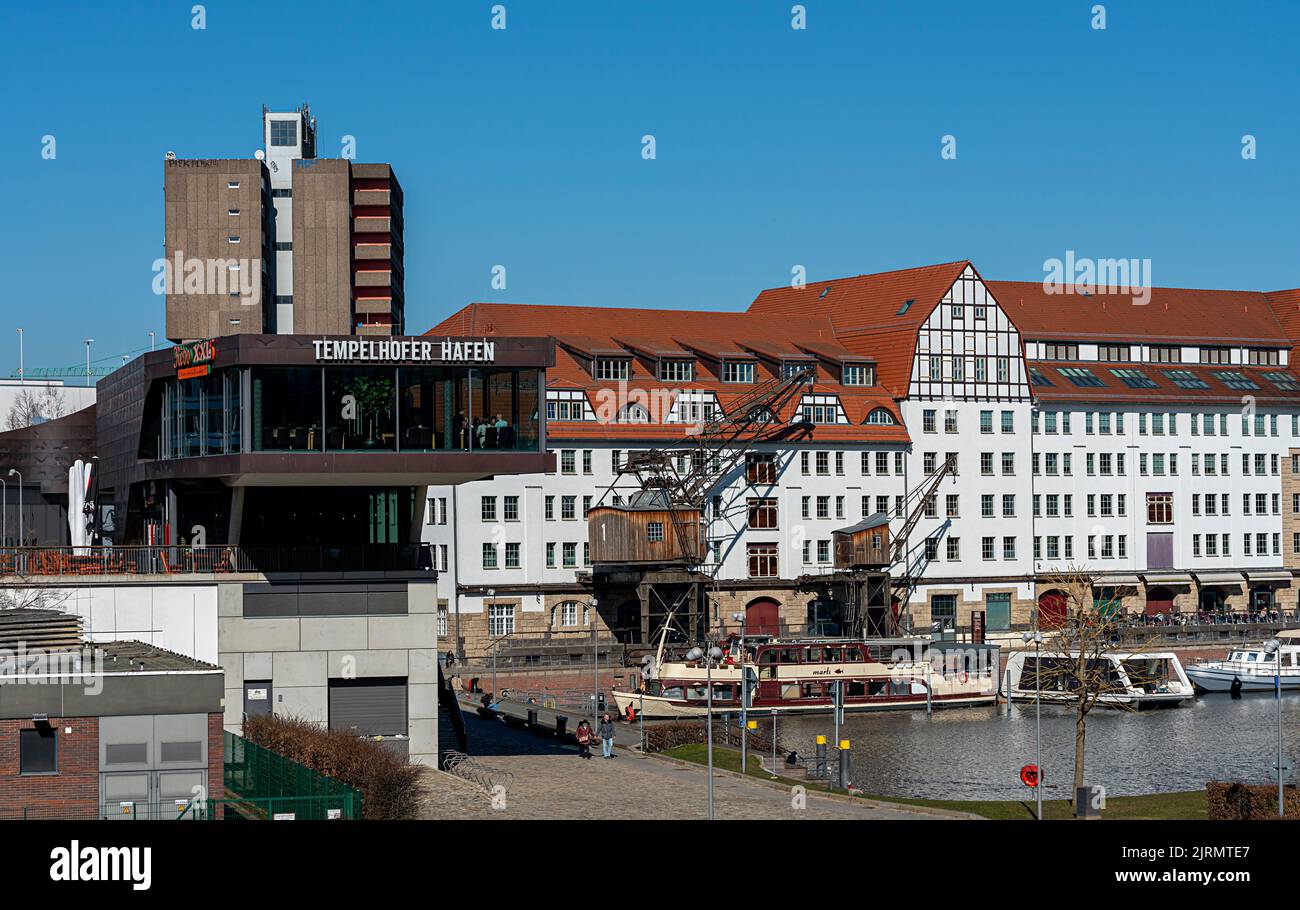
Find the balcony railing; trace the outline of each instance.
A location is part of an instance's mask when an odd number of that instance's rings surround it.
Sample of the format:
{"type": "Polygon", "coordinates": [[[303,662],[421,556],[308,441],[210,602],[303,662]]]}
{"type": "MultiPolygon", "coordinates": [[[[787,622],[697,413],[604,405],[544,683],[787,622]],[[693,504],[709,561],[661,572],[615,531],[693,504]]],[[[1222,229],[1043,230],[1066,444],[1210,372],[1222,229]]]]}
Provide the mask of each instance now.
{"type": "Polygon", "coordinates": [[[339,547],[321,546],[252,547],[213,546],[207,547],[174,546],[160,547],[134,546],[90,547],[0,547],[0,576],[39,576],[48,577],[122,575],[268,574],[283,573],[362,571],[432,571],[432,551],[428,544],[371,544],[339,547]]]}

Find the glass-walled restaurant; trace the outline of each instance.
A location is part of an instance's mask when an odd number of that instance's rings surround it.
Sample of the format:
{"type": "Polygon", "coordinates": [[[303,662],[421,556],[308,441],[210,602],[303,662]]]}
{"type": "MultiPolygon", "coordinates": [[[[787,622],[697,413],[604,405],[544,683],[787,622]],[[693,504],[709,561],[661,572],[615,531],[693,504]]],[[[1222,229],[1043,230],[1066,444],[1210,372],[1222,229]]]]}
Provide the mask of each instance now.
{"type": "Polygon", "coordinates": [[[157,458],[179,458],[246,452],[334,452],[539,451],[539,369],[400,366],[253,366],[214,371],[205,377],[167,380],[153,406],[157,429],[157,458]]]}

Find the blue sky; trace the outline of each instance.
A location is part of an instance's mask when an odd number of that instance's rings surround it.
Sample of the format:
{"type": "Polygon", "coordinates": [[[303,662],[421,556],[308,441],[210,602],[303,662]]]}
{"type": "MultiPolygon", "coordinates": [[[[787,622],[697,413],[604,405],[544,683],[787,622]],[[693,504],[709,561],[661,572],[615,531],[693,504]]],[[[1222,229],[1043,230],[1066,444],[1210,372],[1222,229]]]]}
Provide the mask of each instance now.
{"type": "Polygon", "coordinates": [[[319,155],[337,157],[343,135],[356,136],[358,158],[393,163],[405,190],[407,331],[417,334],[471,300],[742,310],[760,289],[788,283],[797,264],[813,279],[968,258],[989,278],[1041,279],[1045,259],[1065,256],[1150,258],[1157,285],[1269,289],[1300,286],[1300,144],[1294,38],[1300,31],[1300,3],[1108,2],[1104,32],[1090,28],[1092,2],[890,2],[807,0],[807,30],[791,29],[790,0],[505,0],[507,29],[491,29],[491,1],[252,3],[211,0],[204,30],[191,29],[191,3],[6,3],[0,13],[6,99],[0,165],[6,202],[4,260],[10,303],[0,324],[0,375],[17,367],[16,325],[26,329],[28,367],[80,364],[83,337],[94,337],[96,359],[148,347],[147,331],[163,332],[163,301],[151,293],[152,262],[163,253],[162,157],[246,157],[260,145],[260,105],[284,109],[306,100],[319,120],[319,155]],[[940,158],[942,136],[956,136],[957,160],[940,158]],[[1244,134],[1257,137],[1258,159],[1240,156],[1244,134]],[[656,136],[657,159],[641,158],[642,135],[656,136]],[[491,269],[506,266],[507,290],[491,289],[491,269]],[[40,156],[46,134],[57,137],[57,158],[40,156]]]}

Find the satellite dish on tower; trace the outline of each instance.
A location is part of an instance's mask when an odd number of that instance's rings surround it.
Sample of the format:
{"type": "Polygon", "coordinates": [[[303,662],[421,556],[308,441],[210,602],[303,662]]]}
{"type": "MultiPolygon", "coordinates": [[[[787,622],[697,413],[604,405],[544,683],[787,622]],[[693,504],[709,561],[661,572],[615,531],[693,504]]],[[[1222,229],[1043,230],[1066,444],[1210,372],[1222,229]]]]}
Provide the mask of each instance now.
{"type": "Polygon", "coordinates": [[[169,149],[165,154],[165,160],[175,160],[177,156],[175,152],[169,149]]]}
{"type": "Polygon", "coordinates": [[[263,149],[259,149],[254,152],[255,159],[260,160],[265,160],[265,153],[263,149]]]}

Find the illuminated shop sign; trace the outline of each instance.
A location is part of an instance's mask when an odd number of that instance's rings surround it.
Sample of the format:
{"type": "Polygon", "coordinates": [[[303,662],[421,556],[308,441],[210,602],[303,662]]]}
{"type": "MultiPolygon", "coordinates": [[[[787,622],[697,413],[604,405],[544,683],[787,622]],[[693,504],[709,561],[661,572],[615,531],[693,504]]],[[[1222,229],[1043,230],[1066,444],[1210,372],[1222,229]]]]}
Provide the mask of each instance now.
{"type": "Polygon", "coordinates": [[[214,338],[177,345],[174,349],[174,362],[178,378],[185,379],[206,375],[210,372],[212,362],[215,358],[217,350],[214,338]]]}
{"type": "Polygon", "coordinates": [[[378,340],[356,339],[321,339],[313,341],[316,362],[419,363],[492,363],[495,359],[495,341],[437,341],[417,339],[394,339],[378,340]]]}

